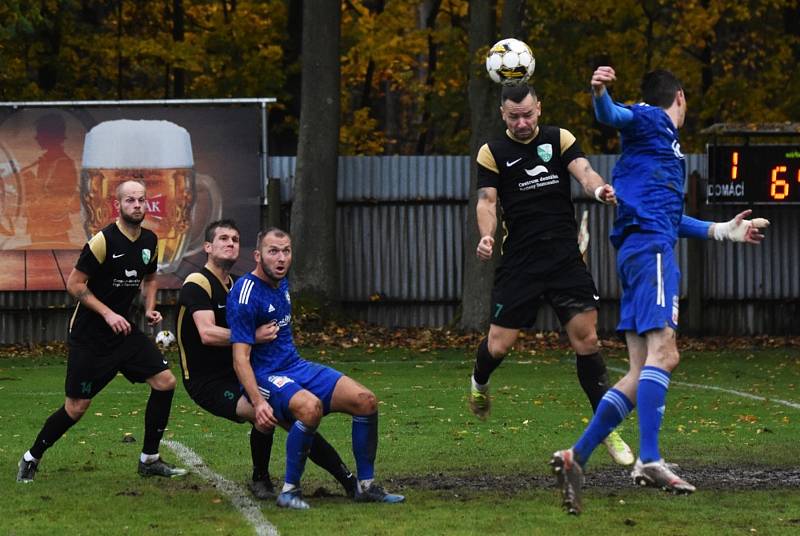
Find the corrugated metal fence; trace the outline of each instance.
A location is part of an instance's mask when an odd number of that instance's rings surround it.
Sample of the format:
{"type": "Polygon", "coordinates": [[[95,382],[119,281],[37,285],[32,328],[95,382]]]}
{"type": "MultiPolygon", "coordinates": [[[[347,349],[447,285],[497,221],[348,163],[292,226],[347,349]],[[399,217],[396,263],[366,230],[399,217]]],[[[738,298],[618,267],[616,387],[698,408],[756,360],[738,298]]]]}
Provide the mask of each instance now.
{"type": "MultiPolygon", "coordinates": [[[[385,157],[342,157],[339,161],[337,228],[342,297],[355,317],[386,326],[444,326],[452,321],[460,301],[464,262],[476,262],[472,246],[464,250],[465,222],[468,208],[470,158],[465,156],[393,156],[385,157]]],[[[679,241],[678,256],[682,272],[682,313],[685,321],[691,283],[701,277],[699,302],[694,302],[702,314],[695,316],[696,328],[707,334],[800,334],[800,245],[796,233],[800,226],[800,207],[758,206],[757,214],[773,221],[765,243],[757,247],[725,243],[703,242],[700,264],[689,267],[687,241],[679,241]]],[[[0,343],[33,342],[64,339],[73,301],[62,292],[0,292],[0,343]]],[[[578,184],[572,184],[578,218],[587,209],[591,236],[589,266],[601,295],[600,330],[612,332],[617,319],[620,290],[615,271],[615,254],[607,239],[613,218],[613,209],[584,198],[578,184]]],[[[280,179],[283,203],[292,203],[295,157],[273,157],[269,159],[270,177],[280,179]]],[[[701,218],[720,221],[730,219],[739,207],[704,207],[701,218]]],[[[590,156],[593,167],[604,177],[610,177],[616,156],[590,156]]],[[[536,324],[539,329],[558,329],[556,317],[546,307],[536,324]]],[[[687,169],[705,175],[705,155],[688,155],[687,169]]],[[[175,291],[162,293],[161,302],[175,303],[175,291]]],[[[169,306],[163,308],[169,326],[173,312],[169,306]]]]}
{"type": "MultiPolygon", "coordinates": [[[[337,224],[342,296],[357,317],[387,326],[442,326],[450,322],[456,313],[462,287],[464,262],[477,262],[471,253],[464,255],[464,235],[469,188],[469,156],[394,156],[386,157],[340,157],[337,224]]],[[[794,235],[800,221],[800,208],[760,206],[755,211],[773,222],[767,241],[759,247],[703,241],[702,266],[689,268],[688,241],[680,240],[677,251],[682,273],[682,311],[686,310],[691,277],[702,277],[701,332],[709,334],[800,334],[796,319],[800,300],[800,245],[794,235]]],[[[601,295],[602,307],[599,321],[601,331],[612,332],[617,321],[620,290],[615,268],[615,253],[607,239],[613,220],[613,210],[585,198],[577,182],[572,184],[578,218],[587,209],[591,236],[589,265],[601,295]]],[[[295,157],[274,157],[270,159],[270,177],[280,179],[283,203],[292,203],[295,157]]],[[[700,218],[718,221],[728,220],[743,208],[729,206],[703,207],[700,218]]],[[[610,177],[616,155],[589,156],[592,166],[604,177],[610,177]]],[[[686,171],[706,176],[706,155],[688,155],[686,171]]],[[[541,314],[536,328],[557,329],[559,324],[549,308],[541,314]]]]}

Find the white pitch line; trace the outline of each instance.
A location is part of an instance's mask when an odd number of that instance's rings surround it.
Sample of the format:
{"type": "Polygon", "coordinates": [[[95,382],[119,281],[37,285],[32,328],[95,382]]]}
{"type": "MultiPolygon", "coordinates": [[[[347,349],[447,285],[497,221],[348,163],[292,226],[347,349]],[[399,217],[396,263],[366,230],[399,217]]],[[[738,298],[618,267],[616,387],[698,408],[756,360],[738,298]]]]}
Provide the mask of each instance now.
{"type": "Polygon", "coordinates": [[[161,442],[172,449],[185,465],[191,466],[193,470],[228,497],[235,508],[240,511],[247,520],[253,527],[257,536],[279,536],[278,529],[264,517],[258,504],[253,501],[242,487],[211,470],[204,462],[201,457],[192,450],[181,443],[173,440],[165,440],[161,442]]]}
{"type": "MultiPolygon", "coordinates": [[[[699,384],[671,380],[669,385],[678,385],[692,388],[718,391],[733,395],[760,401],[764,401],[786,406],[795,409],[800,409],[800,404],[782,399],[764,397],[744,392],[711,385],[699,384]]],[[[614,367],[607,367],[611,370],[622,373],[627,373],[627,369],[625,369],[614,367]]]]}

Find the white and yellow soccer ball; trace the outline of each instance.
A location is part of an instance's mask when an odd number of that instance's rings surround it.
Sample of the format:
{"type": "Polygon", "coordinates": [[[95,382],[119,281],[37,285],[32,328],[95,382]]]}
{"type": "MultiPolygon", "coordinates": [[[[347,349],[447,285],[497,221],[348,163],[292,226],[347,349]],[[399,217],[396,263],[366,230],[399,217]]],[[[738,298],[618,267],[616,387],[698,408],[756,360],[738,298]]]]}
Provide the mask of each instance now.
{"type": "Polygon", "coordinates": [[[160,348],[165,349],[171,347],[176,341],[176,337],[171,331],[167,330],[163,330],[158,332],[155,338],[155,342],[160,348]]]}
{"type": "Polygon", "coordinates": [[[512,38],[507,38],[497,42],[489,49],[486,59],[486,68],[490,77],[494,82],[504,85],[517,85],[526,82],[534,72],[535,66],[535,59],[529,46],[522,41],[512,38]]]}

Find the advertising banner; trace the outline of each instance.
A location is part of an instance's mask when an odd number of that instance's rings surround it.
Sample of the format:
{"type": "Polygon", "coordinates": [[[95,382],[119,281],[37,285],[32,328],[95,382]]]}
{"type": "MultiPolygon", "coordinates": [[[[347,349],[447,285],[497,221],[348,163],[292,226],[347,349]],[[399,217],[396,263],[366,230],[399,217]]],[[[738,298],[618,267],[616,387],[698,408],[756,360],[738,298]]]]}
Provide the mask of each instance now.
{"type": "Polygon", "coordinates": [[[261,130],[259,108],[213,106],[161,107],[151,106],[102,108],[0,108],[0,266],[0,290],[62,290],[81,248],[94,233],[117,218],[113,192],[119,182],[133,177],[146,183],[148,212],[143,225],[159,235],[159,273],[161,288],[179,288],[184,276],[206,263],[202,248],[204,226],[219,217],[234,218],[242,232],[241,272],[251,269],[253,246],[260,222],[261,166],[259,153],[261,130]]]}

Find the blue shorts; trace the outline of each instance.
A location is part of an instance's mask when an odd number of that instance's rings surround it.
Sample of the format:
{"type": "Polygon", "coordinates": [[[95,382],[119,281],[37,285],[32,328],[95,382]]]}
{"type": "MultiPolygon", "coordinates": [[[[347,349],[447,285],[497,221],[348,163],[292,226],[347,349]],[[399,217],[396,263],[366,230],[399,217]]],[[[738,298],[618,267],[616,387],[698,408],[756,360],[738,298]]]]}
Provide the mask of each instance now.
{"type": "Polygon", "coordinates": [[[296,392],[306,389],[322,401],[323,409],[323,414],[328,414],[334,389],[339,379],[343,376],[341,372],[326,366],[300,359],[288,368],[278,371],[256,372],[256,378],[260,391],[270,404],[276,417],[280,420],[291,423],[295,420],[289,409],[289,402],[296,392]]]}
{"type": "Polygon", "coordinates": [[[617,327],[618,332],[635,331],[639,336],[649,331],[667,327],[678,329],[680,273],[674,254],[674,245],[670,240],[655,234],[634,233],[628,236],[619,251],[617,258],[617,269],[622,287],[622,294],[620,308],[620,321],[617,327]]]}

